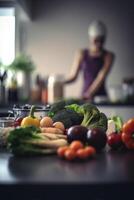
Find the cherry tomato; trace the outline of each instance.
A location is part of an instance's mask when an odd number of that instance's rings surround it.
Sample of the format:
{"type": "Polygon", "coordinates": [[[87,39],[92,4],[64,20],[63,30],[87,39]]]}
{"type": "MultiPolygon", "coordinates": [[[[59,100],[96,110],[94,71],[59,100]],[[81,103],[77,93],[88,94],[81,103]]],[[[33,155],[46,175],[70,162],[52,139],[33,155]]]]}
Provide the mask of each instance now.
{"type": "Polygon", "coordinates": [[[82,159],[86,159],[90,156],[88,156],[88,152],[84,149],[78,149],[76,152],[76,154],[77,158],[82,159]]]}
{"type": "Polygon", "coordinates": [[[86,152],[88,156],[92,156],[96,154],[96,151],[94,147],[90,146],[89,146],[85,148],[85,152],[86,152]]]}
{"type": "Polygon", "coordinates": [[[108,145],[113,149],[117,149],[121,147],[123,144],[121,136],[121,133],[116,133],[112,132],[114,133],[109,134],[107,138],[108,145]]]}
{"type": "Polygon", "coordinates": [[[67,146],[63,146],[65,147],[59,147],[57,151],[58,156],[60,157],[64,157],[65,153],[65,151],[69,149],[69,147],[67,146]]]}
{"type": "Polygon", "coordinates": [[[70,148],[74,150],[74,151],[78,151],[76,150],[83,148],[83,143],[79,141],[74,141],[70,144],[70,148]]]}
{"type": "Polygon", "coordinates": [[[64,155],[66,159],[70,161],[75,159],[76,157],[76,152],[72,149],[68,149],[66,150],[64,155]]]}

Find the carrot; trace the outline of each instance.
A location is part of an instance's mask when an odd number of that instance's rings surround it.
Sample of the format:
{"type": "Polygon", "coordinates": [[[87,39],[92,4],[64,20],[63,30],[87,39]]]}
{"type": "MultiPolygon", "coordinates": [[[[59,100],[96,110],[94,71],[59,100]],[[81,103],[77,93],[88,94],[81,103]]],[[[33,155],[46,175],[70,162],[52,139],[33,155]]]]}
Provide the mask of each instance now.
{"type": "Polygon", "coordinates": [[[60,129],[52,127],[48,127],[44,128],[41,128],[41,132],[44,133],[49,133],[60,134],[64,134],[64,132],[60,129]]]}
{"type": "Polygon", "coordinates": [[[46,137],[51,140],[60,139],[67,139],[67,136],[62,134],[58,134],[48,133],[40,133],[40,135],[46,137]]]}

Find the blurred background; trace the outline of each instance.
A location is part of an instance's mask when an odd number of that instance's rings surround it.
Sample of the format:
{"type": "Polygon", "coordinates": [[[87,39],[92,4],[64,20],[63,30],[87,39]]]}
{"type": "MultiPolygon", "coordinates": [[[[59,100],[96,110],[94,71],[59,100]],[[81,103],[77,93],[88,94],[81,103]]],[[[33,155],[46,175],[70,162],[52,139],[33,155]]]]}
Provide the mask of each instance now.
{"type": "MultiPolygon", "coordinates": [[[[122,100],[122,94],[119,94],[122,89],[123,80],[127,78],[127,86],[131,88],[133,91],[131,96],[134,96],[134,86],[133,82],[134,72],[134,61],[133,57],[134,47],[133,41],[134,29],[133,23],[134,15],[134,4],[132,0],[123,1],[119,0],[71,0],[67,1],[63,0],[12,0],[8,1],[4,0],[0,0],[0,47],[1,75],[6,67],[7,76],[4,82],[6,88],[11,89],[17,87],[19,88],[19,94],[9,92],[7,101],[1,98],[1,102],[23,100],[28,99],[32,96],[32,101],[38,101],[47,102],[47,89],[48,77],[51,75],[59,75],[65,77],[69,74],[73,60],[75,51],[83,48],[88,47],[88,25],[94,20],[101,20],[106,24],[108,31],[108,35],[105,48],[115,53],[115,61],[111,71],[107,79],[107,90],[113,90],[110,95],[115,95],[110,97],[113,102],[122,100]],[[11,65],[16,56],[21,54],[28,56],[28,58],[21,57],[19,61],[20,63],[20,71],[16,63],[11,65]],[[31,69],[26,68],[27,62],[30,62],[31,69]],[[14,69],[15,64],[17,69],[14,69]],[[25,76],[23,75],[22,70],[25,74],[25,76]],[[40,97],[37,97],[39,93],[40,97]]],[[[80,89],[82,85],[82,77],[80,75],[74,84],[69,84],[64,87],[64,98],[79,98],[80,94],[80,89]]],[[[1,87],[1,94],[5,92],[1,87]]]]}

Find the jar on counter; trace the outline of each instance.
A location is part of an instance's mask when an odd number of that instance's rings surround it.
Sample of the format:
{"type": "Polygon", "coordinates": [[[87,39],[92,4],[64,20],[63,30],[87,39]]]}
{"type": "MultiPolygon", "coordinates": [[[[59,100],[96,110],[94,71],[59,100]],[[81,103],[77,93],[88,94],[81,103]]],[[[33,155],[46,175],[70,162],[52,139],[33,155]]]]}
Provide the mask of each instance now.
{"type": "Polygon", "coordinates": [[[123,79],[122,87],[123,89],[123,93],[125,101],[129,101],[129,102],[134,100],[134,78],[127,78],[123,79]]]}
{"type": "Polygon", "coordinates": [[[63,88],[64,86],[63,81],[64,79],[63,75],[51,75],[50,77],[49,75],[48,82],[48,103],[51,104],[58,100],[62,99],[64,96],[64,88],[63,88]]]}

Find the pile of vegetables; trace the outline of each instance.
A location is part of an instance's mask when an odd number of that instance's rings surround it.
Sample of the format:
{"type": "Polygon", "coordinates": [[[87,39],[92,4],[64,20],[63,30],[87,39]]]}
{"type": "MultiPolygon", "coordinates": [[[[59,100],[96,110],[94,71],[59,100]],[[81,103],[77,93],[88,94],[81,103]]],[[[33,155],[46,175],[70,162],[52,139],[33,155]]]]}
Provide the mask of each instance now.
{"type": "Polygon", "coordinates": [[[107,118],[105,114],[100,112],[96,106],[89,103],[88,103],[81,105],[76,104],[66,105],[64,101],[62,101],[55,103],[51,108],[51,109],[48,115],[51,117],[52,117],[53,121],[61,121],[65,126],[65,128],[68,128],[74,125],[78,125],[80,124],[88,128],[100,128],[104,130],[105,132],[107,129],[107,118]]]}
{"type": "Polygon", "coordinates": [[[60,157],[68,160],[85,159],[92,157],[99,151],[105,148],[107,143],[111,149],[117,150],[125,147],[127,149],[134,149],[134,119],[129,120],[125,124],[120,116],[114,116],[108,119],[104,113],[100,112],[96,106],[89,103],[81,104],[76,104],[73,100],[73,105],[66,101],[59,101],[51,106],[48,116],[46,116],[41,119],[36,118],[34,115],[35,108],[36,107],[32,106],[29,116],[24,117],[14,129],[11,129],[7,139],[8,145],[9,148],[14,155],[41,155],[57,153],[60,157]]]}
{"type": "Polygon", "coordinates": [[[55,138],[51,133],[44,135],[46,134],[41,133],[41,131],[40,129],[35,127],[36,126],[27,126],[29,127],[22,128],[22,127],[12,130],[9,135],[7,141],[8,139],[8,146],[12,153],[16,155],[39,155],[50,154],[55,153],[57,148],[61,146],[67,145],[67,143],[64,136],[63,137],[61,136],[55,135],[55,138]]]}

